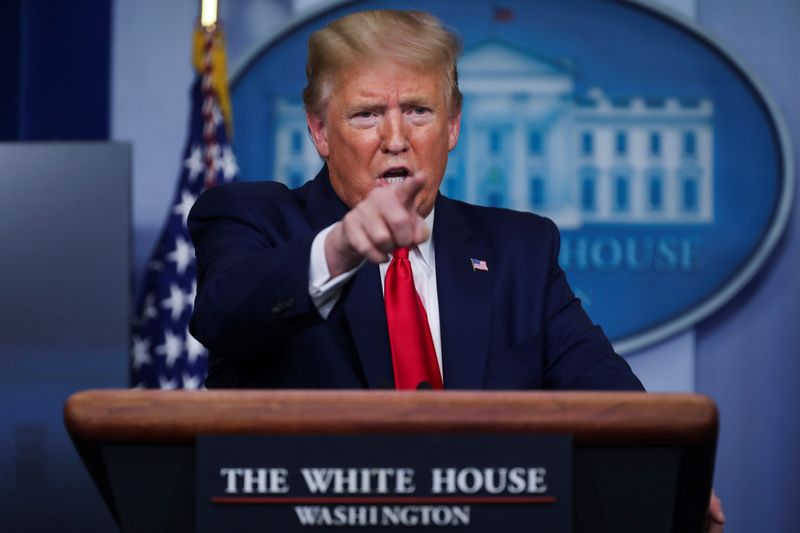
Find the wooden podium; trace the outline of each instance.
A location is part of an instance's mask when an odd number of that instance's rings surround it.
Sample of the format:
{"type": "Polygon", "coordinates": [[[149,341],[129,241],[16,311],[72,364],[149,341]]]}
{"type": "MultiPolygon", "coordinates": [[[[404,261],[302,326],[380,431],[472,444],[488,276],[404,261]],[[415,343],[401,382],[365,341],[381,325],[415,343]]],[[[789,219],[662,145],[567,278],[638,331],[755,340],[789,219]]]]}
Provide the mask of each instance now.
{"type": "Polygon", "coordinates": [[[195,489],[195,440],[198,435],[251,434],[256,435],[385,434],[568,434],[574,436],[572,520],[574,532],[700,532],[704,524],[711,486],[719,417],[713,401],[702,395],[676,394],[550,392],[362,391],[174,391],[94,390],[73,394],[65,405],[65,424],[84,462],[122,531],[171,532],[194,531],[195,489]]]}

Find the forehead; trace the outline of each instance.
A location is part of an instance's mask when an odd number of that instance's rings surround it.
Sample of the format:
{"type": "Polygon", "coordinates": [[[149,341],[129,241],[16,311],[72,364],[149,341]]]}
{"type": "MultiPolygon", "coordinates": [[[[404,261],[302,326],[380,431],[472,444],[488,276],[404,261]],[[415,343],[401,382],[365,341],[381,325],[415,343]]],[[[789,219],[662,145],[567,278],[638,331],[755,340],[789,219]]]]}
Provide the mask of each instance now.
{"type": "Polygon", "coordinates": [[[362,101],[374,101],[382,103],[390,103],[396,99],[403,103],[407,100],[423,100],[433,105],[444,103],[446,79],[442,69],[437,67],[419,67],[392,60],[376,60],[368,62],[355,63],[342,70],[334,83],[332,96],[339,104],[362,101]]]}

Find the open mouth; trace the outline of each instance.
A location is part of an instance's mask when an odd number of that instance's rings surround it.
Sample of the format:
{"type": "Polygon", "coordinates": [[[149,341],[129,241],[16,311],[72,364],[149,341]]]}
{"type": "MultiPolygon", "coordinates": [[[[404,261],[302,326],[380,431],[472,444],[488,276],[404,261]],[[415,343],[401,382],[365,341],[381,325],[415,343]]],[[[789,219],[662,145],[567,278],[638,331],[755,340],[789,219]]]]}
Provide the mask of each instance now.
{"type": "Polygon", "coordinates": [[[389,185],[399,183],[411,175],[411,171],[406,167],[392,167],[380,175],[379,179],[383,185],[389,185]]]}

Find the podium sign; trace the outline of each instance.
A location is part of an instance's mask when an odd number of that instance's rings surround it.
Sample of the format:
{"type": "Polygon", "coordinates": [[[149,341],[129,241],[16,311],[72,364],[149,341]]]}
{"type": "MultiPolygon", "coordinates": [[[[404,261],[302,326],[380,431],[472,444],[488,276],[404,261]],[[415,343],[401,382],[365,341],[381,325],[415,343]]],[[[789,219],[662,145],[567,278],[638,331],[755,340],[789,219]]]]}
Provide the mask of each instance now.
{"type": "Polygon", "coordinates": [[[123,533],[193,533],[197,531],[294,531],[303,530],[380,531],[412,527],[435,531],[445,526],[470,531],[525,531],[701,533],[706,519],[718,425],[717,409],[709,398],[693,395],[590,392],[362,391],[84,391],[70,397],[65,408],[65,420],[75,445],[123,533]]]}
{"type": "Polygon", "coordinates": [[[278,531],[285,533],[320,528],[397,531],[410,528],[458,528],[465,531],[542,531],[567,533],[572,530],[572,437],[560,435],[505,434],[440,434],[406,435],[349,435],[197,436],[197,472],[196,531],[201,532],[225,531],[250,532],[278,531]]]}

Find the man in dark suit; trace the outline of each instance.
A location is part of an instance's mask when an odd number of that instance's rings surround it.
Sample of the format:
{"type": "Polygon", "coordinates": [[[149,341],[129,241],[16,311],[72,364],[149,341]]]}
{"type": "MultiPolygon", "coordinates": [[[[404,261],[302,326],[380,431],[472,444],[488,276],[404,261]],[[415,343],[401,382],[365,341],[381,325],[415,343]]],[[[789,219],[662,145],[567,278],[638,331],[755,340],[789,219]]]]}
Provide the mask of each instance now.
{"type": "MultiPolygon", "coordinates": [[[[274,182],[234,184],[207,192],[192,212],[191,227],[198,249],[200,283],[191,332],[211,350],[208,387],[393,388],[393,371],[379,268],[376,263],[364,262],[347,283],[327,319],[323,319],[309,294],[308,262],[314,237],[349,212],[331,187],[326,168],[312,181],[294,191],[274,182]]],[[[534,215],[474,206],[437,196],[433,237],[439,305],[443,380],[445,388],[498,389],[641,389],[641,385],[596,326],[587,318],[558,265],[558,233],[551,221],[534,215]],[[473,269],[471,259],[485,261],[488,270],[473,269]]]]}
{"type": "MultiPolygon", "coordinates": [[[[438,193],[449,151],[455,147],[460,131],[461,95],[457,84],[456,59],[461,47],[457,38],[430,15],[410,12],[374,11],[350,15],[313,34],[309,42],[308,85],[303,93],[310,134],[325,165],[315,179],[294,191],[273,182],[233,184],[208,190],[198,201],[188,219],[198,258],[199,283],[190,332],[210,349],[208,387],[401,388],[574,389],[643,390],[642,385],[575,299],[558,264],[559,236],[553,222],[535,215],[473,206],[445,198],[438,193]],[[415,329],[396,325],[408,318],[396,308],[398,272],[404,272],[416,303],[415,329]],[[425,362],[409,375],[399,354],[411,347],[425,362]]],[[[719,500],[712,494],[709,510],[710,530],[721,531],[724,518],[719,500]]]]}
{"type": "Polygon", "coordinates": [[[196,204],[188,221],[198,256],[199,287],[190,331],[210,349],[209,387],[410,388],[421,386],[480,389],[642,389],[642,385],[598,328],[592,324],[571,291],[558,264],[559,236],[552,222],[536,215],[470,205],[445,198],[438,193],[449,153],[459,137],[461,101],[455,63],[461,44],[434,16],[405,12],[366,12],[345,17],[314,34],[309,42],[308,85],[304,92],[309,131],[326,166],[314,180],[293,191],[278,183],[245,183],[211,189],[196,204]],[[404,249],[419,299],[419,331],[396,329],[389,285],[396,283],[389,260],[404,249]],[[423,373],[406,379],[402,351],[420,338],[423,373]]]}

